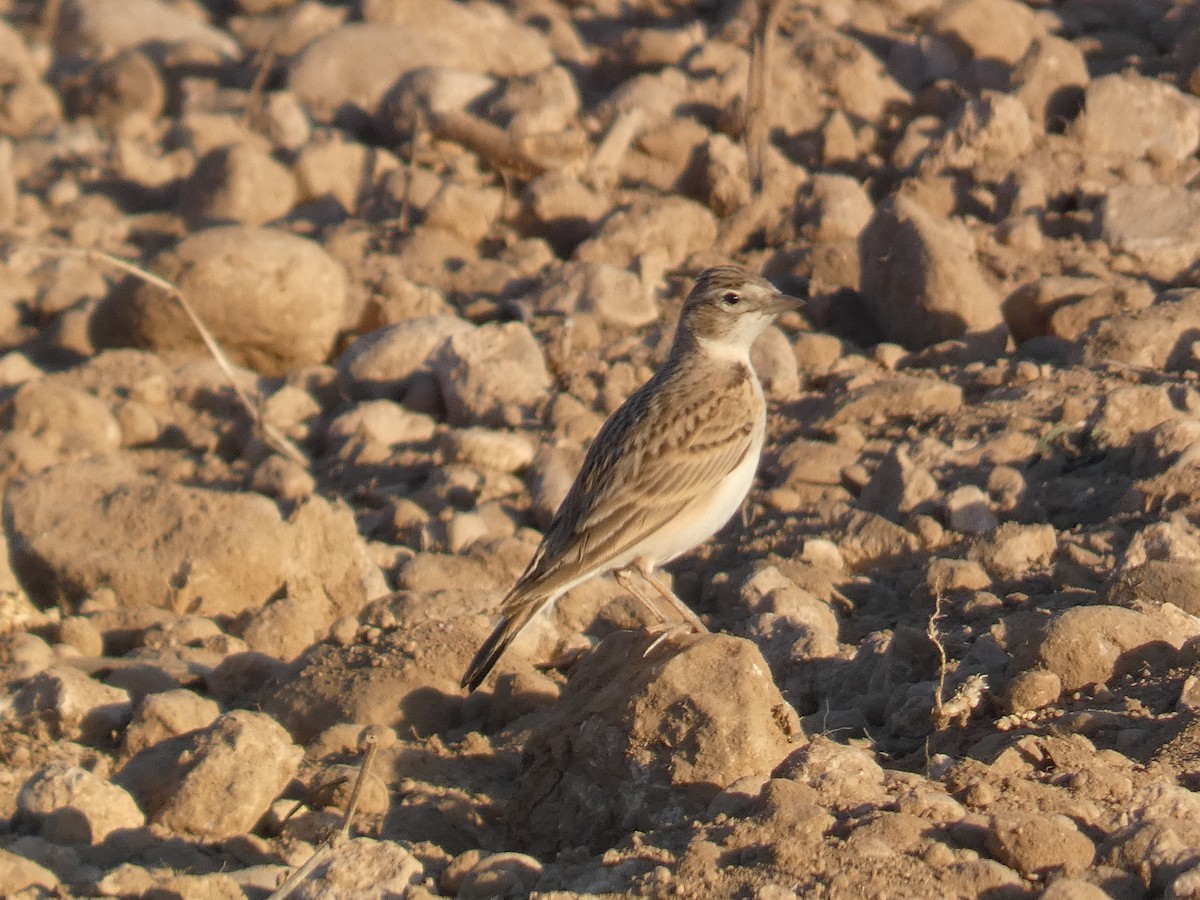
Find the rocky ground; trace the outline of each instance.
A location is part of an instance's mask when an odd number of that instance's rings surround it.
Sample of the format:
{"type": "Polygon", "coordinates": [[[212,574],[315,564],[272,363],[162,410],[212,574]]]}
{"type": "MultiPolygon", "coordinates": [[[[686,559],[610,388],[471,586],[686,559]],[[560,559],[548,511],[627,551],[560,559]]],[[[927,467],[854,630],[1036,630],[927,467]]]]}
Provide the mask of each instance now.
{"type": "Polygon", "coordinates": [[[0,891],[6,897],[264,898],[339,828],[359,766],[371,756],[350,831],[296,890],[299,897],[964,897],[1200,898],[1200,237],[1200,9],[1182,0],[781,2],[769,15],[750,2],[317,0],[0,0],[0,472],[6,552],[0,554],[0,891]],[[714,630],[653,650],[637,605],[606,579],[579,587],[516,643],[481,691],[467,697],[457,683],[506,589],[526,564],[598,425],[661,361],[690,275],[734,258],[809,301],[766,333],[754,352],[771,404],[769,448],[742,516],[670,570],[676,587],[714,630]],[[211,357],[174,294],[113,260],[142,266],[179,289],[234,363],[231,375],[211,357]]]}

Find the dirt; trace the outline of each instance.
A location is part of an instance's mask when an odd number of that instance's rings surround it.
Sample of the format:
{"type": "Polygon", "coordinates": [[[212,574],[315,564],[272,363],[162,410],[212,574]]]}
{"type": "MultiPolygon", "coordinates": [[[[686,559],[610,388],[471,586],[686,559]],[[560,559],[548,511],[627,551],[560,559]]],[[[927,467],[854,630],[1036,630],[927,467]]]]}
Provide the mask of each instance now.
{"type": "Polygon", "coordinates": [[[0,895],[10,897],[264,898],[324,846],[293,897],[784,897],[1200,898],[1200,233],[1200,14],[1188,2],[869,1],[779,5],[761,42],[758,5],[745,3],[368,0],[347,6],[308,1],[0,0],[0,772],[0,895]],[[752,356],[771,406],[767,450],[746,506],[717,536],[668,568],[674,587],[714,632],[655,642],[640,605],[607,578],[581,585],[528,627],[477,693],[457,687],[506,590],[523,570],[600,424],[664,359],[681,299],[702,267],[735,259],[806,302],[763,335],[752,356]],[[230,361],[216,361],[177,296],[144,273],[173,284],[230,361]],[[370,759],[347,835],[337,837],[358,772],[370,759]]]}

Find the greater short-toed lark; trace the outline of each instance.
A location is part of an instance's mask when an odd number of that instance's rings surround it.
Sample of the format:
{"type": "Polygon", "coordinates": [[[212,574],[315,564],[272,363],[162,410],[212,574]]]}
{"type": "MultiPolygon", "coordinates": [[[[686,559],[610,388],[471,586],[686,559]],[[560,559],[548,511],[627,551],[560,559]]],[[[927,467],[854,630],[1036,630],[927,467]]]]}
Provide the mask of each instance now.
{"type": "Polygon", "coordinates": [[[665,618],[655,602],[634,587],[630,577],[635,570],[692,630],[705,631],[701,620],[653,575],[653,571],[709,538],[733,516],[750,489],[760,458],[767,423],[763,392],[750,360],[750,345],[780,312],[797,307],[799,301],[782,294],[766,280],[734,265],[704,270],[685,301],[669,356],[652,378],[630,396],[600,429],[574,482],[527,569],[502,603],[500,622],[476,654],[462,680],[463,687],[474,691],[531,617],[573,587],[598,574],[613,572],[621,583],[664,622],[665,618]]]}

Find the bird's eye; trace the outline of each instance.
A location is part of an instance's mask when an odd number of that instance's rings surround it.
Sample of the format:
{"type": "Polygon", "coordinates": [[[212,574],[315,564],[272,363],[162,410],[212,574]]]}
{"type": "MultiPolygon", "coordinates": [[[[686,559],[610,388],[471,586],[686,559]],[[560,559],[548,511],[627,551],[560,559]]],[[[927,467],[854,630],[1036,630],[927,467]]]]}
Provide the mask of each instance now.
{"type": "Polygon", "coordinates": [[[740,295],[736,292],[732,291],[728,291],[723,295],[722,300],[723,303],[728,306],[733,306],[739,303],[741,299],[740,295]]]}

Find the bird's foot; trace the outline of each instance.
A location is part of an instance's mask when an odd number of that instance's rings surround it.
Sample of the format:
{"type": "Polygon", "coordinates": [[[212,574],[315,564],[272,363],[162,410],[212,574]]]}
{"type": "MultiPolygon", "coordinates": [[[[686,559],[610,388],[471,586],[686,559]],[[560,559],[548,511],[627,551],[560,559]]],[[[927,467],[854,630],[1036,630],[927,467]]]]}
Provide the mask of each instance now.
{"type": "Polygon", "coordinates": [[[676,640],[685,636],[700,633],[707,633],[707,628],[698,633],[691,623],[663,623],[647,629],[648,633],[654,636],[653,640],[643,653],[642,658],[648,657],[663,643],[676,640]]]}

